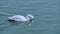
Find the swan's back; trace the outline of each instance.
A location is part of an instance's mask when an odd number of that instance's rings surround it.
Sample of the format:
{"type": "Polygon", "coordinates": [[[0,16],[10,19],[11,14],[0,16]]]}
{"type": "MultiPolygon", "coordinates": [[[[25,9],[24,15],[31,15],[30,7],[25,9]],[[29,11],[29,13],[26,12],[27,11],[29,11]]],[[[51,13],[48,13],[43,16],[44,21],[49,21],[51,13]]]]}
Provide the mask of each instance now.
{"type": "Polygon", "coordinates": [[[21,15],[15,15],[7,18],[9,18],[9,19],[17,21],[27,21],[25,17],[21,15]]]}

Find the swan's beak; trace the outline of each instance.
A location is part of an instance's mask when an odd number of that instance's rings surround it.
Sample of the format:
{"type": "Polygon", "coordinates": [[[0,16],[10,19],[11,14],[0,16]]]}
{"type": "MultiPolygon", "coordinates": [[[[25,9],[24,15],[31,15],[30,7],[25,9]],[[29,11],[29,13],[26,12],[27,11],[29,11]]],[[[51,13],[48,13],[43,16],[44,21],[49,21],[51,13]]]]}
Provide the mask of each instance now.
{"type": "Polygon", "coordinates": [[[34,20],[33,18],[32,20],[34,20]]]}
{"type": "Polygon", "coordinates": [[[34,19],[29,19],[32,20],[36,20],[34,19]]]}
{"type": "Polygon", "coordinates": [[[30,19],[30,21],[34,20],[35,19],[30,19]]]}

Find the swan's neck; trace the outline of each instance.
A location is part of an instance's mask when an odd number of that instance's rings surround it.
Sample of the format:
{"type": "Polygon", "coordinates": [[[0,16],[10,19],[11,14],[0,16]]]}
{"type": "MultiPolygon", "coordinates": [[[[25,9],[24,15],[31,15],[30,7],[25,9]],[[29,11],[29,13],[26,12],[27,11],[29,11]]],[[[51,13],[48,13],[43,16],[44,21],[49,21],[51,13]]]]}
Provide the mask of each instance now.
{"type": "Polygon", "coordinates": [[[26,18],[28,22],[30,19],[27,15],[26,18]]]}

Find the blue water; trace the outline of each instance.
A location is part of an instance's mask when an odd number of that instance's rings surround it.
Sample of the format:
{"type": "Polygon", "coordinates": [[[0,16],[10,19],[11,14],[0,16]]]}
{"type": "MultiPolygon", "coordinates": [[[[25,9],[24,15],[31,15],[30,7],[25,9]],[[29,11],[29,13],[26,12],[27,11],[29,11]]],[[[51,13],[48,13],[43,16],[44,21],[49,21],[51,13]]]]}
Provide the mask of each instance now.
{"type": "Polygon", "coordinates": [[[0,0],[0,34],[60,34],[60,15],[59,4],[60,2],[57,0],[0,0]],[[6,21],[9,19],[7,17],[14,15],[15,15],[18,14],[26,16],[28,14],[32,14],[35,18],[35,19],[31,25],[30,26],[26,23],[13,23],[6,21]]]}

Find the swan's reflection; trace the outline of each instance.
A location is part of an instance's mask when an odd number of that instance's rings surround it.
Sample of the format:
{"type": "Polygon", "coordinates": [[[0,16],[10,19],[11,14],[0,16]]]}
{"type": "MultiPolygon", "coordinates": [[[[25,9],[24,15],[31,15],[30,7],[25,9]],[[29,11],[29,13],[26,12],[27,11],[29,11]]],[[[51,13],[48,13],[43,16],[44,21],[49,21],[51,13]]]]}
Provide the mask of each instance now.
{"type": "Polygon", "coordinates": [[[27,23],[25,24],[31,26],[34,21],[35,20],[31,20],[27,22],[23,22],[11,21],[7,21],[5,25],[5,21],[4,23],[4,27],[0,27],[0,31],[5,29],[6,28],[10,27],[11,26],[15,26],[19,24],[19,25],[22,24],[27,23]]]}
{"type": "Polygon", "coordinates": [[[23,22],[11,21],[7,21],[11,24],[9,25],[17,25],[23,23],[23,22]]]}
{"type": "Polygon", "coordinates": [[[30,19],[27,23],[27,25],[31,26],[32,24],[33,22],[34,24],[34,20],[32,19],[30,19]]]}
{"type": "Polygon", "coordinates": [[[35,20],[31,19],[28,21],[23,22],[19,21],[20,22],[12,20],[8,20],[11,25],[23,24],[25,23],[30,26],[30,24],[31,26],[34,21],[35,20]]]}

